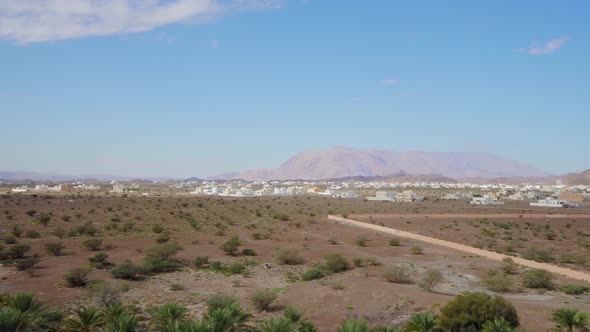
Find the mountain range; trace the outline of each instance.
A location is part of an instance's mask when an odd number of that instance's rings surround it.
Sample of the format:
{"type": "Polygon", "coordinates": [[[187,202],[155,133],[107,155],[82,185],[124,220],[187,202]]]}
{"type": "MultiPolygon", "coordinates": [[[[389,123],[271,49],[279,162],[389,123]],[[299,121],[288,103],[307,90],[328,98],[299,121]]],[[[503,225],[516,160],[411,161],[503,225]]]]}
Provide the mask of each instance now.
{"type": "Polygon", "coordinates": [[[518,177],[539,177],[548,176],[546,172],[532,166],[489,153],[473,152],[426,152],[418,151],[398,152],[389,150],[357,149],[346,147],[337,147],[329,149],[305,151],[295,154],[276,169],[269,169],[251,170],[239,173],[230,173],[210,178],[214,179],[277,180],[299,179],[316,180],[361,176],[365,177],[386,176],[402,172],[414,175],[436,175],[456,179],[479,178],[518,177]]]}

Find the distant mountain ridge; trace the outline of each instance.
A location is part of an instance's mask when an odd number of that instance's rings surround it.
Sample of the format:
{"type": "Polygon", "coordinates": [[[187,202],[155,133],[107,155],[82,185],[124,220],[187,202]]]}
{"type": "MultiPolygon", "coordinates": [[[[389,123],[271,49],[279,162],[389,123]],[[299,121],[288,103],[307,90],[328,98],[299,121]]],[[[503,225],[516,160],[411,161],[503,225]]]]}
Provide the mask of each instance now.
{"type": "MultiPolygon", "coordinates": [[[[399,152],[387,150],[363,149],[357,149],[346,147],[336,147],[331,149],[319,150],[311,150],[298,153],[290,158],[276,169],[249,170],[238,174],[232,174],[232,178],[225,179],[264,180],[281,180],[298,179],[313,180],[332,179],[361,176],[366,177],[382,176],[402,172],[416,176],[429,175],[434,174],[454,179],[480,178],[517,177],[546,177],[547,173],[532,166],[489,153],[471,152],[427,152],[417,151],[399,152]]],[[[212,180],[220,177],[211,177],[212,180]]]]}
{"type": "Polygon", "coordinates": [[[569,185],[590,185],[590,169],[586,170],[579,173],[570,173],[564,176],[562,180],[563,180],[564,184],[569,185]]]}

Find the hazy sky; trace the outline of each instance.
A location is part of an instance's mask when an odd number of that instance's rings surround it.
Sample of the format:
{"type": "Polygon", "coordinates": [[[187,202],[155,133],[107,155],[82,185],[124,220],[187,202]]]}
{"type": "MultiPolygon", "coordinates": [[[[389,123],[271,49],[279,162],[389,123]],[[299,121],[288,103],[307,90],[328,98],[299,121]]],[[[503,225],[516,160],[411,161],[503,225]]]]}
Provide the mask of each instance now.
{"type": "Polygon", "coordinates": [[[81,174],[105,174],[151,176],[201,176],[260,167],[275,167],[297,151],[343,145],[352,147],[403,150],[492,152],[528,163],[550,172],[567,172],[590,168],[590,1],[453,1],[209,0],[0,0],[0,170],[21,170],[81,174]]]}

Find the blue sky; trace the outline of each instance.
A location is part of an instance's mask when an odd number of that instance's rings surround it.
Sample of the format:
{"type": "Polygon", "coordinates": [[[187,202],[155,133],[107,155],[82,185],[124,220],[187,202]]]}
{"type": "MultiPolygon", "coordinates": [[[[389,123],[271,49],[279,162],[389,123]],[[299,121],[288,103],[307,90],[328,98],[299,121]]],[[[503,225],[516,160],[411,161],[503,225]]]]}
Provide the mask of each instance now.
{"type": "Polygon", "coordinates": [[[74,9],[68,1],[8,1],[0,1],[0,170],[21,170],[79,174],[107,174],[149,176],[203,176],[238,170],[275,167],[296,152],[340,145],[363,148],[436,151],[487,151],[525,162],[556,174],[590,168],[590,1],[379,1],[169,0],[165,1],[107,0],[100,7],[95,0],[79,0],[87,6],[74,9]]]}

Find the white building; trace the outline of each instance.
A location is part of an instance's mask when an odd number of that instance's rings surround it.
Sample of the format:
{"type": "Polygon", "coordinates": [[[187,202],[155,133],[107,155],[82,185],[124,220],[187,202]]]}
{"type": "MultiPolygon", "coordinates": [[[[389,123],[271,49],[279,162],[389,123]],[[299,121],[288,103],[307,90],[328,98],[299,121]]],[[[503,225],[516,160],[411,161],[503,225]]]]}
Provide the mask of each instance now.
{"type": "Polygon", "coordinates": [[[537,202],[532,202],[531,201],[530,206],[539,207],[552,207],[556,208],[571,207],[576,207],[579,205],[571,203],[567,201],[551,198],[544,198],[546,199],[542,199],[537,202]]]}
{"type": "Polygon", "coordinates": [[[477,205],[504,205],[504,202],[497,199],[498,198],[494,195],[486,194],[481,197],[473,197],[471,202],[470,203],[470,204],[477,205]]]}
{"type": "Polygon", "coordinates": [[[111,192],[116,193],[124,193],[126,189],[125,188],[123,185],[116,183],[115,183],[112,188],[111,192]]]}
{"type": "Polygon", "coordinates": [[[376,191],[376,195],[373,197],[367,197],[367,200],[378,201],[395,201],[396,197],[396,193],[395,192],[387,191],[376,191]]]}
{"type": "Polygon", "coordinates": [[[28,186],[26,185],[22,185],[24,186],[19,186],[14,188],[13,187],[11,191],[15,193],[28,192],[30,190],[28,186]]]}

